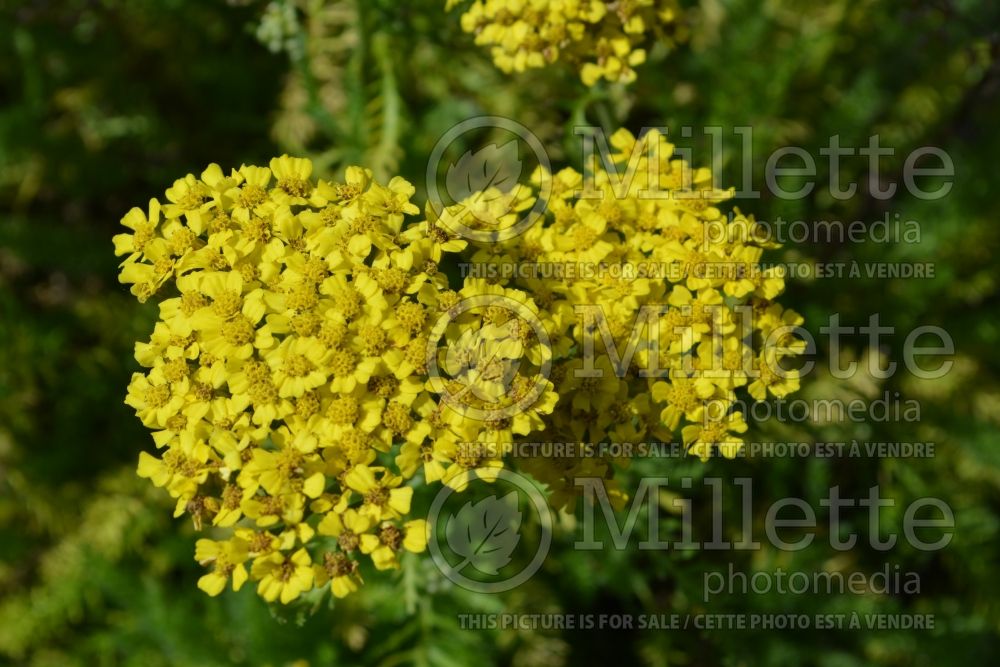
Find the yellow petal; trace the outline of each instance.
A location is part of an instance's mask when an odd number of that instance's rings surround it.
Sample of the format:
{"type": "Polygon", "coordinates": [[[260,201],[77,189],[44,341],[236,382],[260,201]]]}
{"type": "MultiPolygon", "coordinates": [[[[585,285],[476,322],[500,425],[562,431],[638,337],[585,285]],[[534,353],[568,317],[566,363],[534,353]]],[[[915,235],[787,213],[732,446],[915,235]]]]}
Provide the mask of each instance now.
{"type": "Polygon", "coordinates": [[[408,551],[415,553],[423,552],[426,548],[428,536],[428,525],[426,520],[419,519],[408,522],[404,525],[405,535],[403,542],[403,547],[408,551]]]}
{"type": "Polygon", "coordinates": [[[404,488],[393,489],[390,493],[389,507],[401,515],[409,513],[413,491],[412,487],[402,487],[404,488]]]}
{"type": "Polygon", "coordinates": [[[214,597],[220,594],[224,589],[227,582],[227,578],[216,572],[212,572],[203,576],[199,579],[197,584],[200,589],[209,595],[214,597]]]}
{"type": "Polygon", "coordinates": [[[376,485],[374,474],[369,467],[363,466],[356,466],[347,473],[344,478],[347,486],[363,494],[367,493],[373,489],[376,485]]]}
{"type": "Polygon", "coordinates": [[[331,511],[321,520],[317,527],[318,532],[322,535],[338,537],[343,530],[343,523],[339,515],[331,511]]]}
{"type": "Polygon", "coordinates": [[[242,565],[237,565],[233,572],[233,589],[238,591],[248,579],[248,574],[245,567],[242,565]]]}
{"type": "Polygon", "coordinates": [[[331,583],[331,590],[337,598],[343,598],[358,589],[357,583],[350,576],[337,576],[339,577],[334,577],[331,583]]]}
{"type": "Polygon", "coordinates": [[[318,498],[323,492],[325,485],[325,478],[323,474],[318,472],[308,478],[303,485],[303,493],[308,497],[312,499],[318,498]]]}

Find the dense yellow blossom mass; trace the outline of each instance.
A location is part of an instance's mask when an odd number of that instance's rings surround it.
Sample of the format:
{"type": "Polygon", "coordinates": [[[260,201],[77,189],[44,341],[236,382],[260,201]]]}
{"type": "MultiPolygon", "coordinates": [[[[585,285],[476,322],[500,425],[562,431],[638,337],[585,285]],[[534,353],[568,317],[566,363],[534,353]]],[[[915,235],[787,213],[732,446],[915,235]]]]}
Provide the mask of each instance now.
{"type": "Polygon", "coordinates": [[[129,231],[113,239],[122,261],[120,278],[140,300],[157,299],[160,314],[148,341],[136,344],[135,357],[147,371],[133,375],[126,401],[152,432],[157,454],[141,453],[137,472],[176,498],[176,517],[186,513],[218,539],[199,539],[195,556],[209,570],[198,585],[212,596],[252,581],[265,600],[287,603],[326,583],[339,598],[360,588],[363,558],[377,570],[396,568],[403,553],[424,551],[430,527],[410,512],[414,490],[437,481],[460,488],[469,471],[488,481],[505,465],[518,465],[548,487],[553,506],[573,507],[580,477],[606,478],[613,498],[625,499],[611,479],[617,460],[596,452],[565,458],[507,456],[519,441],[630,442],[681,435],[694,455],[736,454],[746,425],[733,404],[741,387],[758,400],[796,390],[799,378],[777,362],[803,351],[792,330],[802,319],[773,301],[785,286],[781,275],[757,267],[763,249],[753,243],[753,219],[738,214],[730,220],[715,206],[730,194],[711,189],[708,174],[671,157],[672,148],[655,132],[638,140],[623,130],[613,137],[614,158],[630,178],[598,168],[589,184],[575,170],[534,174],[534,183],[552,179],[544,218],[519,236],[497,243],[469,243],[454,232],[514,217],[535,199],[533,185],[518,186],[516,197],[485,197],[417,218],[413,186],[398,177],[380,185],[361,167],[348,167],[343,183],[313,179],[311,162],[286,156],[226,173],[217,165],[176,181],[161,200],[131,211],[121,220],[129,231]],[[639,271],[568,271],[454,278],[459,256],[471,266],[647,267],[639,271]],[[723,226],[725,238],[707,238],[705,222],[723,226]],[[482,200],[509,208],[483,214],[482,200]],[[660,148],[660,158],[643,157],[649,145],[660,148]]]}
{"type": "MultiPolygon", "coordinates": [[[[474,0],[461,17],[462,30],[475,35],[476,44],[489,47],[494,62],[504,73],[521,72],[531,68],[540,68],[562,59],[578,68],[581,80],[590,87],[602,79],[610,82],[631,83],[636,77],[634,67],[646,61],[646,46],[654,39],[668,43],[672,41],[671,32],[680,11],[675,0],[619,0],[612,2],[597,0],[474,0]]],[[[448,0],[447,9],[466,4],[463,0],[448,0]]]]}

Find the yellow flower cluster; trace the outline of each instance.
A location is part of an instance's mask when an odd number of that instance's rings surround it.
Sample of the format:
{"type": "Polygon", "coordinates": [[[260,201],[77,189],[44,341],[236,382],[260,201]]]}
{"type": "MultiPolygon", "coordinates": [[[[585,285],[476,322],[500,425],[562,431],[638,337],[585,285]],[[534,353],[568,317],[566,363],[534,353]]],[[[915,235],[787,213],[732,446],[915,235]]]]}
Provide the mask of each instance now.
{"type": "MultiPolygon", "coordinates": [[[[489,47],[496,66],[507,73],[543,67],[562,59],[577,67],[584,83],[590,87],[603,79],[611,82],[630,83],[636,78],[634,67],[646,61],[645,45],[654,40],[670,40],[669,30],[677,20],[679,9],[675,0],[617,0],[611,3],[600,0],[475,0],[461,17],[462,30],[475,35],[476,44],[489,47]]],[[[465,0],[448,0],[447,9],[463,4],[465,0]]]]}
{"type": "MultiPolygon", "coordinates": [[[[757,400],[797,390],[799,377],[779,363],[805,349],[792,330],[802,319],[773,301],[785,286],[779,273],[758,268],[761,254],[752,217],[723,215],[716,205],[731,194],[711,189],[709,174],[672,158],[673,148],[656,132],[639,139],[622,130],[612,137],[614,169],[597,168],[588,178],[568,168],[554,175],[540,172],[508,193],[488,190],[415,222],[414,187],[399,177],[380,185],[364,168],[348,167],[344,182],[315,181],[310,161],[283,156],[266,167],[244,166],[226,175],[218,165],[176,181],[160,200],[123,217],[129,232],[114,237],[116,253],[125,256],[119,277],[141,301],[156,297],[160,313],[149,340],[136,345],[135,357],[146,370],[133,376],[126,400],[152,433],[158,454],[141,453],[137,472],[176,498],[176,516],[189,513],[197,528],[210,524],[217,539],[199,539],[195,558],[210,569],[198,585],[212,596],[252,579],[261,597],[286,603],[326,583],[338,598],[358,589],[364,555],[377,571],[398,567],[401,553],[424,551],[429,528],[410,512],[415,487],[440,482],[461,491],[471,473],[490,482],[504,465],[515,464],[548,486],[553,506],[573,507],[580,477],[612,478],[615,466],[627,464],[611,453],[581,449],[570,457],[531,457],[511,444],[532,441],[595,443],[671,441],[677,430],[694,455],[736,454],[746,425],[734,404],[741,386],[757,400]],[[516,237],[496,242],[462,240],[458,230],[508,229],[537,202],[548,181],[542,218],[516,237]],[[461,252],[471,266],[563,267],[554,272],[470,275],[453,287],[447,276],[461,252]]],[[[613,501],[626,496],[609,481],[613,501]]]]}
{"type": "MultiPolygon", "coordinates": [[[[532,178],[536,186],[551,185],[544,218],[511,242],[475,247],[472,262],[483,274],[513,275],[502,283],[526,291],[550,318],[550,335],[556,346],[551,378],[560,398],[557,408],[544,422],[547,442],[612,443],[671,442],[678,428],[688,452],[706,459],[715,452],[734,457],[744,444],[739,435],[748,428],[740,411],[733,409],[741,386],[756,400],[785,396],[799,388],[799,374],[781,362],[805,351],[805,343],[794,334],[803,318],[773,301],[785,289],[782,271],[758,265],[768,237],[752,218],[736,212],[731,218],[716,207],[733,193],[712,188],[711,173],[674,158],[674,149],[659,132],[651,131],[638,140],[624,129],[610,137],[612,171],[602,164],[587,177],[568,167],[554,175],[538,170],[532,178]],[[499,270],[503,265],[520,267],[513,274],[499,270]]],[[[580,491],[574,480],[581,477],[612,478],[614,466],[628,463],[611,456],[622,448],[608,447],[606,456],[581,454],[558,462],[528,457],[517,463],[550,488],[553,505],[572,507],[580,491]]],[[[508,228],[502,216],[472,209],[462,225],[508,228]]],[[[533,193],[522,186],[512,209],[531,205],[533,193]]],[[[612,480],[607,483],[611,500],[626,500],[612,480]]],[[[496,193],[486,201],[503,200],[496,193]]]]}
{"type": "Polygon", "coordinates": [[[490,399],[461,387],[463,381],[483,385],[459,360],[441,359],[455,371],[448,383],[428,384],[428,335],[435,333],[447,349],[457,349],[452,338],[479,331],[509,360],[546,355],[532,333],[502,323],[488,308],[448,314],[464,301],[505,294],[534,312],[534,304],[524,293],[471,280],[459,291],[450,290],[438,266],[443,254],[464,249],[465,243],[428,221],[403,227],[404,217],[420,212],[410,201],[413,186],[398,177],[381,186],[363,168],[348,168],[345,183],[312,182],[310,161],[284,156],[267,167],[244,166],[226,176],[218,165],[176,181],[166,193],[167,204],[152,200],[147,211],[132,209],[122,221],[132,232],[114,237],[117,254],[126,255],[119,278],[142,300],[166,292],[159,304],[160,317],[149,341],[136,346],[136,359],[149,371],[133,375],[126,401],[153,434],[161,455],[141,454],[137,472],[177,498],[176,515],[190,514],[199,528],[205,521],[231,534],[225,541],[199,540],[195,558],[212,569],[198,583],[208,594],[219,594],[231,578],[235,589],[251,578],[265,600],[287,602],[330,580],[333,594],[344,597],[360,584],[358,553],[368,555],[377,569],[397,568],[400,551],[423,551],[427,539],[425,521],[408,519],[413,488],[403,483],[422,470],[425,481],[449,481],[468,469],[500,467],[499,458],[459,452],[458,443],[503,439],[543,426],[539,414],[552,410],[556,397],[547,383],[526,410],[509,419],[483,420],[447,406],[490,399]]]}

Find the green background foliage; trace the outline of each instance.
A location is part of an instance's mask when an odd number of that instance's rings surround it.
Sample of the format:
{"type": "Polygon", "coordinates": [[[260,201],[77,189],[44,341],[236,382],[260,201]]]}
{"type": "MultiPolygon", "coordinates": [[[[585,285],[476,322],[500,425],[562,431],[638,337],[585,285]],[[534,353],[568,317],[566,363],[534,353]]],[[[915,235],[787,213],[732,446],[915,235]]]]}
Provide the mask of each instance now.
{"type": "MultiPolygon", "coordinates": [[[[1000,145],[1000,11],[991,0],[906,1],[708,0],[688,4],[688,42],[672,51],[655,47],[635,86],[584,88],[573,73],[556,68],[507,77],[498,72],[438,0],[297,0],[21,1],[0,1],[0,663],[32,665],[558,665],[600,663],[650,665],[897,665],[988,664],[1000,651],[1000,589],[993,569],[1000,560],[1000,416],[998,228],[994,210],[1000,145]],[[642,460],[625,472],[625,489],[649,475],[754,479],[754,530],[761,535],[766,510],[777,498],[802,497],[815,509],[834,485],[844,497],[861,498],[875,485],[897,504],[883,513],[883,525],[898,529],[907,504],[926,495],[944,499],[956,513],[954,537],[949,547],[929,554],[901,544],[887,554],[870,548],[866,515],[850,515],[842,530],[859,535],[859,547],[840,553],[820,528],[812,546],[799,552],[655,551],[575,551],[573,530],[562,524],[543,568],[528,583],[504,595],[475,595],[449,585],[426,557],[409,559],[399,573],[367,584],[362,593],[332,605],[324,598],[290,609],[271,609],[248,588],[212,600],[197,590],[191,522],[172,520],[170,499],[133,475],[138,452],[152,443],[123,401],[134,341],[146,336],[155,315],[118,284],[110,240],[124,211],[162,193],[173,179],[217,161],[226,169],[286,152],[312,157],[323,176],[338,176],[346,164],[363,163],[382,177],[401,173],[423,191],[425,161],[438,137],[458,121],[481,114],[508,115],[534,130],[555,161],[580,167],[574,125],[670,127],[673,141],[706,164],[713,148],[701,128],[717,125],[730,143],[736,126],[753,126],[752,184],[762,190],[766,158],[783,145],[799,145],[815,157],[835,134],[844,146],[863,147],[874,133],[896,153],[881,163],[882,182],[900,182],[904,158],[917,146],[939,145],[955,160],[954,188],[945,198],[926,202],[903,192],[884,202],[866,194],[872,171],[864,159],[843,159],[841,183],[860,183],[861,194],[840,202],[823,186],[801,200],[763,197],[735,203],[763,220],[917,220],[921,243],[791,243],[770,258],[776,261],[934,262],[934,279],[825,278],[790,281],[784,303],[804,313],[814,335],[834,312],[849,326],[864,325],[875,311],[899,332],[873,351],[861,337],[847,339],[845,356],[899,360],[903,335],[922,323],[943,326],[956,340],[955,368],[940,380],[922,381],[902,372],[884,381],[862,374],[841,382],[820,371],[805,380],[802,397],[920,400],[920,421],[761,423],[751,439],[802,442],[935,442],[934,458],[763,458],[732,461],[642,460]],[[935,629],[926,631],[475,631],[458,629],[458,613],[934,613],[935,629]],[[921,576],[917,595],[731,595],[701,601],[705,573],[728,571],[880,571],[887,563],[921,576]]],[[[698,535],[709,532],[709,488],[670,489],[693,499],[698,535]]],[[[741,151],[729,148],[723,183],[742,184],[741,151]]],[[[662,496],[664,528],[676,531],[679,519],[662,496]]],[[[729,517],[743,509],[729,484],[724,504],[729,517]]],[[[827,184],[830,166],[820,158],[817,184],[827,184]]]]}

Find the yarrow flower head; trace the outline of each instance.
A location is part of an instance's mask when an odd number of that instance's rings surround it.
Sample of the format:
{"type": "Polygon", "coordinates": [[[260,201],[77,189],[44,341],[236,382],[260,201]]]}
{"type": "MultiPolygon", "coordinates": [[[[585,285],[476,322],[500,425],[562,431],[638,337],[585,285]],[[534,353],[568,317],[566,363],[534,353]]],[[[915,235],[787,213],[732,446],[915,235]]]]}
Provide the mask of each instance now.
{"type": "Polygon", "coordinates": [[[475,35],[476,44],[489,47],[494,62],[504,73],[521,72],[531,68],[541,68],[561,60],[577,68],[583,82],[590,87],[602,80],[619,83],[630,83],[636,78],[635,67],[644,62],[647,56],[646,45],[653,41],[670,43],[680,10],[675,0],[618,0],[614,2],[595,0],[475,0],[469,5],[463,0],[447,0],[447,10],[466,5],[461,21],[462,30],[475,35]]]}
{"type": "MultiPolygon", "coordinates": [[[[457,374],[476,390],[452,405],[443,398],[447,388],[428,382],[428,338],[437,322],[461,299],[499,291],[530,304],[527,294],[474,282],[455,293],[438,267],[446,254],[462,250],[467,243],[438,229],[426,234],[429,223],[403,224],[420,210],[409,201],[415,189],[400,177],[380,185],[364,168],[348,167],[344,182],[313,181],[310,161],[284,156],[265,167],[245,166],[226,175],[217,164],[179,180],[146,210],[132,209],[122,221],[130,232],[114,237],[116,252],[125,256],[119,277],[140,300],[158,298],[160,318],[149,341],[136,345],[136,357],[148,371],[134,374],[126,401],[152,432],[159,455],[141,454],[138,471],[177,499],[176,511],[231,534],[227,541],[200,540],[195,557],[212,570],[198,584],[211,595],[253,580],[264,599],[289,602],[319,584],[329,582],[335,595],[347,595],[361,584],[358,559],[369,558],[377,569],[397,567],[399,554],[424,550],[427,527],[423,520],[409,518],[413,477],[421,471],[429,482],[452,479],[471,465],[446,444],[494,430],[497,425],[463,415],[462,400],[500,400],[499,380],[514,381],[517,377],[490,378],[472,362],[457,374]]],[[[488,313],[470,313],[446,327],[446,341],[493,324],[488,313]]],[[[526,337],[504,347],[504,360],[542,355],[526,337]]],[[[541,427],[540,417],[518,417],[518,433],[541,427]]],[[[531,416],[550,411],[556,400],[551,396],[531,407],[531,416]]]]}
{"type": "MultiPolygon", "coordinates": [[[[778,268],[762,268],[758,263],[767,244],[754,219],[739,212],[724,214],[718,206],[733,194],[713,187],[710,172],[674,158],[674,147],[656,130],[637,138],[624,129],[610,137],[611,165],[585,175],[568,168],[552,175],[540,169],[532,177],[537,187],[546,180],[552,189],[543,220],[497,250],[496,244],[471,247],[472,262],[483,274],[500,276],[499,284],[528,293],[547,315],[554,361],[550,377],[559,400],[555,409],[544,417],[545,438],[554,442],[606,443],[683,440],[688,452],[705,459],[716,453],[734,457],[741,449],[747,426],[737,406],[737,392],[745,389],[754,400],[785,396],[799,388],[799,374],[784,363],[806,349],[795,333],[803,318],[773,301],[785,289],[783,274],[778,268]],[[513,264],[525,270],[504,273],[500,264],[513,264]]],[[[583,453],[574,460],[560,459],[560,466],[540,458],[523,458],[516,462],[549,487],[553,505],[573,507],[579,494],[578,477],[605,478],[612,500],[625,501],[625,493],[614,488],[614,467],[622,461],[583,453]]]]}
{"type": "MultiPolygon", "coordinates": [[[[175,516],[190,515],[197,529],[211,527],[212,538],[198,540],[194,557],[209,570],[197,585],[212,596],[252,581],[263,599],[287,603],[320,586],[343,598],[363,586],[363,572],[397,568],[406,553],[424,551],[430,527],[412,512],[414,491],[439,482],[462,490],[472,474],[490,482],[505,465],[517,465],[548,486],[553,506],[574,506],[581,476],[608,478],[613,499],[626,499],[611,481],[617,461],[597,452],[559,460],[512,456],[513,445],[543,431],[552,440],[594,442],[680,437],[696,456],[737,453],[746,424],[735,406],[737,390],[760,400],[797,390],[798,375],[780,370],[778,362],[805,350],[792,332],[802,319],[773,301],[785,287],[781,275],[757,267],[762,248],[752,242],[754,219],[738,214],[730,220],[715,206],[730,195],[710,188],[708,174],[668,157],[641,164],[626,186],[603,168],[591,176],[601,198],[576,197],[584,176],[572,170],[535,174],[534,182],[551,177],[553,186],[543,221],[503,243],[468,243],[448,228],[479,210],[465,202],[420,219],[412,185],[398,177],[379,184],[364,167],[348,167],[342,181],[315,180],[309,160],[282,156],[266,167],[245,165],[226,174],[218,164],[178,180],[158,199],[127,213],[113,245],[123,260],[119,277],[141,301],[156,299],[160,314],[147,341],[135,344],[135,357],[146,371],[134,374],[125,399],[152,434],[157,453],[141,453],[137,472],[176,499],[175,516]],[[562,274],[553,277],[447,278],[460,253],[471,263],[666,266],[662,273],[562,274]],[[655,325],[651,338],[633,339],[636,320],[655,325]],[[622,369],[613,350],[633,349],[632,361],[622,369]],[[722,239],[705,235],[705,223],[723,226],[722,239]]],[[[655,132],[638,139],[623,130],[611,138],[619,165],[647,144],[667,145],[655,132]]],[[[513,205],[521,211],[535,202],[534,185],[520,184],[513,205]]]]}

